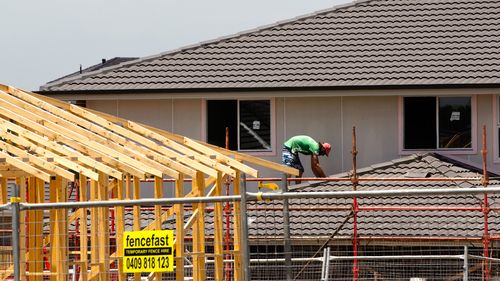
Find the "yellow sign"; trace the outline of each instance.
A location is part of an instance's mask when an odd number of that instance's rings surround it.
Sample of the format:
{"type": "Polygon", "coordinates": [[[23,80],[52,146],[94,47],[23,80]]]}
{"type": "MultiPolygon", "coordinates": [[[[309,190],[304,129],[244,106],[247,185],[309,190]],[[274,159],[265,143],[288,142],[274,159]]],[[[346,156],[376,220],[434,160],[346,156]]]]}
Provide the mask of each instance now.
{"type": "Polygon", "coordinates": [[[155,231],[142,231],[124,232],[123,239],[123,245],[124,249],[123,258],[123,264],[124,272],[164,272],[173,271],[173,230],[159,230],[155,231]]]}

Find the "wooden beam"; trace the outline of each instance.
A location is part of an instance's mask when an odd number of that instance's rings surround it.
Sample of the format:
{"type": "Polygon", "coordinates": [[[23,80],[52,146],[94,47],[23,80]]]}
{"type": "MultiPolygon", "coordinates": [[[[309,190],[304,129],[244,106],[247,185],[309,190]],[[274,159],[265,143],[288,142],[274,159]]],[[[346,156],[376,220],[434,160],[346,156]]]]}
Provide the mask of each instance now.
{"type": "Polygon", "coordinates": [[[0,177],[0,204],[7,204],[8,185],[7,177],[0,177]]]}
{"type": "MultiPolygon", "coordinates": [[[[118,265],[118,281],[127,281],[126,275],[123,271],[123,234],[125,230],[125,214],[123,205],[115,207],[116,215],[116,246],[117,244],[116,252],[118,253],[117,257],[118,257],[117,261],[118,265]]],[[[117,187],[116,200],[125,200],[124,193],[124,180],[117,180],[117,187]]]]}
{"type": "MultiPolygon", "coordinates": [[[[43,210],[32,210],[28,211],[27,220],[27,224],[28,232],[27,230],[28,250],[28,266],[29,270],[28,281],[42,281],[43,265],[43,259],[42,255],[43,249],[43,210]]],[[[28,194],[27,201],[30,203],[44,203],[44,182],[34,177],[30,177],[28,180],[28,194]]]]}
{"type": "MultiPolygon", "coordinates": [[[[110,246],[109,213],[109,207],[99,207],[97,211],[98,211],[98,233],[99,231],[98,239],[98,243],[97,248],[99,252],[98,258],[99,262],[99,271],[100,281],[108,281],[110,276],[110,262],[109,264],[110,256],[110,246]]],[[[99,172],[98,191],[98,201],[109,201],[109,194],[108,190],[109,180],[108,175],[102,172],[99,172]]]]}
{"type": "MultiPolygon", "coordinates": [[[[256,157],[246,154],[234,151],[229,150],[210,144],[200,141],[196,141],[199,143],[215,150],[226,156],[232,156],[236,159],[244,160],[244,161],[264,167],[274,170],[289,174],[294,176],[298,176],[299,172],[298,170],[290,167],[256,157]]],[[[170,132],[139,123],[141,125],[170,139],[174,140],[178,142],[183,142],[184,137],[170,132]]],[[[126,123],[128,120],[108,114],[88,109],[91,111],[111,121],[116,122],[126,123]]]]}
{"type": "MultiPolygon", "coordinates": [[[[241,254],[241,220],[240,207],[240,203],[235,201],[233,204],[233,216],[234,220],[233,225],[233,244],[234,266],[234,281],[238,281],[245,280],[243,276],[243,270],[241,262],[242,259],[241,254]]],[[[240,188],[241,174],[237,170],[236,176],[233,181],[233,191],[235,195],[240,195],[240,188]]]]}
{"type": "MultiPolygon", "coordinates": [[[[256,177],[259,175],[257,170],[231,158],[219,152],[214,149],[207,146],[201,144],[189,138],[185,137],[183,139],[184,144],[198,151],[207,155],[215,155],[217,160],[232,167],[245,173],[251,176],[256,177]]],[[[235,176],[233,172],[232,177],[235,176]]]]}
{"type": "Polygon", "coordinates": [[[82,174],[92,179],[97,180],[98,178],[98,174],[85,167],[82,166],[75,163],[70,160],[60,156],[27,140],[23,138],[16,136],[9,132],[6,132],[7,128],[2,126],[2,121],[0,121],[0,128],[4,130],[0,130],[0,135],[4,138],[14,143],[19,146],[22,146],[26,151],[30,151],[34,152],[39,155],[50,158],[55,162],[62,166],[82,174]]]}
{"type": "Polygon", "coordinates": [[[35,165],[45,170],[50,172],[52,174],[58,175],[71,181],[74,181],[75,178],[73,173],[60,167],[48,162],[45,160],[27,153],[27,152],[12,145],[0,140],[0,148],[6,152],[16,155],[20,157],[26,158],[28,162],[35,166],[35,165]]]}
{"type": "MultiPolygon", "coordinates": [[[[163,179],[159,177],[155,177],[154,180],[154,197],[158,199],[163,198],[163,179]]],[[[162,222],[161,218],[162,214],[162,206],[160,205],[155,205],[154,207],[155,221],[155,230],[161,230],[162,228],[162,222]]],[[[161,281],[162,279],[162,273],[160,272],[155,273],[156,281],[161,281]]]]}
{"type": "Polygon", "coordinates": [[[19,170],[1,170],[0,173],[0,177],[10,178],[27,177],[32,176],[32,175],[23,171],[19,170]]]}
{"type": "MultiPolygon", "coordinates": [[[[176,272],[176,281],[184,281],[184,245],[184,204],[177,204],[174,206],[176,215],[176,228],[175,232],[176,240],[175,244],[176,254],[175,258],[176,272]]],[[[184,197],[184,178],[182,173],[179,178],[175,183],[175,195],[178,199],[184,197]]]]}
{"type": "Polygon", "coordinates": [[[159,145],[153,141],[126,128],[117,125],[85,109],[73,105],[69,105],[69,110],[75,114],[92,121],[98,124],[123,136],[133,140],[147,147],[165,155],[165,156],[177,158],[180,162],[192,167],[194,169],[199,170],[207,174],[216,177],[216,171],[211,168],[201,164],[193,160],[188,157],[175,152],[163,146],[159,145]]]}
{"type": "MultiPolygon", "coordinates": [[[[226,156],[232,156],[236,159],[238,159],[267,168],[277,171],[295,176],[299,176],[299,172],[297,169],[256,157],[247,154],[225,149],[217,146],[200,141],[196,141],[199,143],[215,150],[226,156]]],[[[160,129],[145,125],[144,126],[164,136],[178,141],[182,141],[183,137],[160,129]]],[[[104,116],[109,117],[111,115],[100,114],[104,116]]]]}
{"type": "MultiPolygon", "coordinates": [[[[87,214],[87,208],[81,208],[80,211],[79,222],[80,222],[79,226],[80,238],[80,269],[79,281],[88,281],[88,237],[87,214]]],[[[79,198],[82,203],[88,201],[87,176],[80,174],[79,177],[79,198]]]]}
{"type": "MultiPolygon", "coordinates": [[[[4,115],[4,120],[8,122],[11,129],[15,131],[22,130],[24,135],[29,132],[30,136],[26,136],[33,140],[33,135],[39,140],[38,143],[46,142],[51,144],[51,149],[54,149],[54,146],[64,147],[56,142],[62,143],[68,147],[70,147],[75,150],[74,154],[84,155],[83,153],[100,157],[104,159],[109,159],[109,156],[102,152],[94,148],[96,144],[90,140],[86,140],[83,136],[79,135],[78,140],[82,139],[88,143],[81,143],[62,134],[58,131],[64,131],[67,133],[70,131],[58,125],[55,132],[51,127],[53,123],[42,119],[43,120],[37,119],[33,120],[27,117],[34,117],[28,114],[21,115],[0,106],[0,114],[4,115]],[[15,125],[8,120],[13,120],[31,129],[25,129],[17,125],[15,125]],[[51,140],[47,140],[43,137],[47,137],[51,140]],[[32,132],[31,130],[35,131],[37,132],[32,132]]],[[[120,172],[113,168],[97,162],[99,164],[95,167],[111,176],[120,178],[122,175],[120,172]]],[[[101,145],[101,149],[109,149],[104,146],[101,145]]]]}
{"type": "MultiPolygon", "coordinates": [[[[133,220],[133,231],[140,231],[141,229],[141,213],[140,206],[135,205],[134,207],[133,205],[133,215],[134,219],[133,220]]],[[[133,199],[140,199],[140,180],[136,177],[134,177],[133,182],[133,199]]],[[[139,273],[134,273],[134,281],[141,281],[141,274],[139,273]]]]}
{"type": "MultiPolygon", "coordinates": [[[[64,128],[65,132],[76,139],[82,138],[74,134],[79,134],[86,138],[86,143],[92,141],[116,151],[130,158],[123,159],[123,162],[118,162],[116,165],[131,174],[141,176],[136,173],[144,173],[135,168],[145,164],[161,171],[166,175],[175,178],[179,175],[176,172],[169,168],[155,162],[148,158],[143,153],[148,150],[143,147],[100,126],[87,120],[28,95],[20,94],[18,98],[0,91],[0,96],[6,99],[11,103],[25,110],[36,113],[39,116],[53,122],[52,129],[55,125],[64,128]],[[29,102],[36,102],[39,106],[34,105],[29,102]],[[136,159],[138,162],[129,159],[136,159]]],[[[112,157],[117,157],[117,153],[111,153],[112,157]]]]}
{"type": "MultiPolygon", "coordinates": [[[[54,222],[53,224],[54,228],[51,232],[51,272],[54,274],[50,277],[55,281],[66,281],[68,274],[68,251],[66,243],[67,243],[67,209],[56,209],[52,210],[54,222]]],[[[50,188],[53,202],[66,202],[67,187],[63,183],[62,176],[51,177],[50,184],[50,188]]]]}
{"type": "MultiPolygon", "coordinates": [[[[222,202],[215,202],[214,205],[215,212],[214,219],[214,242],[213,240],[214,248],[215,274],[215,281],[224,281],[224,265],[223,260],[224,256],[223,247],[224,243],[223,238],[223,231],[224,233],[223,224],[223,218],[224,216],[223,211],[222,202]]],[[[215,186],[214,192],[213,196],[222,196],[222,179],[223,177],[221,172],[219,172],[215,186]]]]}
{"type": "Polygon", "coordinates": [[[206,165],[215,169],[223,172],[232,176],[234,176],[234,171],[229,167],[217,162],[210,159],[208,157],[180,144],[142,126],[137,123],[130,121],[125,123],[126,127],[146,137],[151,138],[171,148],[180,152],[189,157],[192,157],[196,160],[206,165]]]}
{"type": "MultiPolygon", "coordinates": [[[[241,160],[277,171],[295,176],[298,176],[299,171],[296,169],[270,161],[262,159],[242,153],[225,149],[217,146],[200,141],[196,142],[209,147],[227,156],[231,156],[241,160]]],[[[137,123],[168,138],[178,142],[183,142],[183,136],[179,135],[143,124],[137,123]]],[[[32,93],[33,96],[49,103],[68,110],[70,105],[59,100],[34,93],[32,93]]],[[[118,122],[125,124],[128,120],[115,116],[94,110],[90,109],[87,109],[88,112],[91,112],[105,119],[110,122],[118,122]]],[[[7,91],[9,92],[18,90],[11,87],[7,91]]]]}
{"type": "MultiPolygon", "coordinates": [[[[204,218],[205,210],[204,211],[205,203],[193,203],[193,210],[198,210],[198,215],[196,220],[192,227],[193,231],[193,250],[194,254],[193,259],[193,273],[194,281],[204,281],[205,279],[205,222],[204,218]]],[[[205,187],[203,174],[199,171],[197,175],[193,180],[193,191],[195,192],[195,196],[200,197],[204,196],[204,191],[205,187]]]]}
{"type": "MultiPolygon", "coordinates": [[[[4,92],[0,91],[0,97],[6,99],[0,102],[9,106],[9,109],[25,116],[36,123],[37,119],[48,120],[44,122],[44,126],[74,139],[85,145],[80,151],[84,153],[86,146],[90,146],[97,151],[111,155],[115,165],[132,174],[143,173],[134,167],[147,167],[141,162],[145,162],[147,158],[143,156],[140,161],[135,160],[126,149],[118,144],[82,127],[80,123],[84,122],[91,123],[86,120],[70,114],[71,118],[76,124],[66,120],[31,104],[26,101],[20,100],[4,92]]],[[[88,127],[95,128],[95,124],[88,127]]],[[[134,156],[138,156],[136,153],[134,156]]]]}
{"type": "Polygon", "coordinates": [[[4,152],[0,151],[0,157],[1,157],[5,158],[7,163],[36,177],[46,182],[50,182],[50,175],[38,169],[15,158],[4,152]]]}
{"type": "MultiPolygon", "coordinates": [[[[99,247],[101,247],[100,243],[99,234],[99,227],[98,229],[99,221],[99,217],[98,208],[90,208],[90,243],[91,247],[90,256],[91,257],[90,264],[90,280],[93,280],[93,276],[99,276],[100,269],[99,264],[99,247]]],[[[90,182],[90,201],[94,201],[98,200],[99,196],[98,185],[98,181],[92,180],[90,182]]]]}
{"type": "MultiPolygon", "coordinates": [[[[175,161],[155,151],[147,149],[147,148],[139,146],[133,148],[142,153],[147,157],[154,161],[156,161],[163,165],[180,173],[186,174],[192,176],[196,175],[196,171],[191,168],[186,166],[181,163],[175,161]]],[[[172,176],[171,177],[175,179],[177,178],[173,176],[172,176]]],[[[164,173],[169,176],[171,176],[167,173],[164,173]]]]}
{"type": "Polygon", "coordinates": [[[111,176],[116,177],[121,177],[123,174],[115,169],[101,163],[77,151],[70,150],[70,147],[66,147],[60,144],[55,141],[50,141],[39,135],[12,123],[2,120],[0,123],[0,127],[5,129],[14,131],[26,138],[58,153],[67,156],[73,157],[77,157],[78,161],[84,164],[106,173],[111,176]]]}

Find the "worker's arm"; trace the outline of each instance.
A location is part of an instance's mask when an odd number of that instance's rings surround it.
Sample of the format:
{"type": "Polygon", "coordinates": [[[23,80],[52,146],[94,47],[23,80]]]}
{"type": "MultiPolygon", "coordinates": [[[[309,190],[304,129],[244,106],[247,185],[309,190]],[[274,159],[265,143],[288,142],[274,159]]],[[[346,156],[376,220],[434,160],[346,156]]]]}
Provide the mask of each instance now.
{"type": "Polygon", "coordinates": [[[320,166],[319,161],[318,155],[312,154],[311,157],[311,168],[313,172],[316,177],[322,177],[322,178],[326,177],[325,174],[320,166]]]}

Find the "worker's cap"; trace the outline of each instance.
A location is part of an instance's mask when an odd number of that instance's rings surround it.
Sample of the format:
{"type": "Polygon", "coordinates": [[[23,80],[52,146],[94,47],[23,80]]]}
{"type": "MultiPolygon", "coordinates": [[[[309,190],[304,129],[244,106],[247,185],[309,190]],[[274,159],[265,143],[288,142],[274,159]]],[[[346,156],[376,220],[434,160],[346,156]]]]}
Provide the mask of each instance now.
{"type": "Polygon", "coordinates": [[[331,145],[328,143],[323,143],[322,145],[324,149],[326,156],[328,156],[331,150],[331,145]]]}

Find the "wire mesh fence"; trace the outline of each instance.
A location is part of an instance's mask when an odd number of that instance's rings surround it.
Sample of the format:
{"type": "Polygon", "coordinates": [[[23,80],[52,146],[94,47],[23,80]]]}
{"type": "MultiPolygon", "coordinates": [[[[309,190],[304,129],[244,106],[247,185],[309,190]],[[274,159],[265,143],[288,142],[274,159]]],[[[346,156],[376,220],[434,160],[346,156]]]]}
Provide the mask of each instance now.
{"type": "MultiPolygon", "coordinates": [[[[483,194],[465,194],[376,197],[367,196],[360,198],[358,209],[353,208],[353,199],[349,196],[334,198],[328,194],[311,196],[307,191],[293,197],[268,200],[262,197],[257,201],[252,193],[247,193],[248,201],[243,205],[237,197],[226,196],[200,199],[186,198],[176,201],[172,198],[156,199],[91,201],[79,202],[68,192],[60,203],[20,203],[15,201],[0,208],[0,276],[2,280],[15,278],[15,265],[19,266],[20,280],[246,280],[245,271],[250,280],[498,280],[500,276],[499,220],[497,214],[497,194],[489,194],[489,213],[482,207],[483,194]],[[124,234],[131,232],[144,232],[153,230],[173,230],[171,272],[133,272],[125,270],[129,265],[124,264],[124,234]],[[240,220],[239,208],[243,208],[246,220],[240,220]],[[16,224],[19,232],[18,243],[14,242],[16,224]],[[18,216],[14,215],[16,204],[21,207],[18,216]]],[[[160,259],[152,259],[148,256],[140,256],[134,263],[158,263],[160,259]]],[[[34,195],[28,192],[26,201],[30,202],[34,195]]]]}

